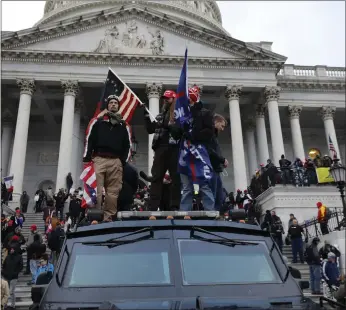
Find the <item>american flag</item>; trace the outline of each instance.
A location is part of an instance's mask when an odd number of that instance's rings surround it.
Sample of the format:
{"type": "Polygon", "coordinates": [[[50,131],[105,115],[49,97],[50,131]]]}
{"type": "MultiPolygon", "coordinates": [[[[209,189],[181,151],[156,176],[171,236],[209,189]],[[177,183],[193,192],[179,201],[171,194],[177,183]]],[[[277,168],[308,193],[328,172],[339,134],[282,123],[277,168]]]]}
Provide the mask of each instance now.
{"type": "MultiPolygon", "coordinates": [[[[85,145],[87,146],[88,139],[92,128],[95,123],[100,112],[107,108],[107,97],[111,95],[115,95],[119,97],[120,103],[120,107],[119,111],[127,125],[127,130],[129,134],[130,148],[127,160],[128,162],[131,158],[132,140],[132,129],[129,123],[138,105],[142,104],[138,98],[126,84],[114,73],[112,69],[109,69],[104,88],[99,102],[95,111],[94,116],[88,124],[86,132],[85,145]]],[[[82,202],[82,207],[85,208],[89,205],[95,205],[97,202],[97,191],[96,176],[93,165],[92,164],[85,166],[80,178],[84,183],[84,188],[82,202]]],[[[87,148],[85,147],[85,157],[87,148]]]]}
{"type": "Polygon", "coordinates": [[[331,153],[332,151],[333,157],[334,158],[336,158],[337,157],[337,153],[331,138],[329,135],[329,149],[331,153]]]}
{"type": "Polygon", "coordinates": [[[125,122],[128,123],[130,122],[137,107],[142,104],[141,102],[131,89],[115,74],[113,70],[109,68],[108,74],[102,94],[101,99],[95,112],[96,117],[99,113],[99,112],[107,108],[107,97],[111,95],[115,95],[119,97],[120,103],[120,107],[119,111],[121,114],[125,122]]]}

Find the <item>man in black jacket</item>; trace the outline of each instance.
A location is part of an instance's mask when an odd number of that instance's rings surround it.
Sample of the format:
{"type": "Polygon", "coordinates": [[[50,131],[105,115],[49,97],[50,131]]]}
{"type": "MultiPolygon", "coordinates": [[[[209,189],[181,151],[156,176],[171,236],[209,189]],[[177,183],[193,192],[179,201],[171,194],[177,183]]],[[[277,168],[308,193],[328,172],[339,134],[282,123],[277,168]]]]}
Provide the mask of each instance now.
{"type": "MultiPolygon", "coordinates": [[[[160,201],[162,194],[163,179],[165,174],[168,170],[172,179],[170,202],[170,209],[178,209],[180,202],[180,178],[177,171],[179,152],[179,133],[177,136],[178,127],[177,129],[174,123],[174,110],[176,94],[173,90],[166,90],[162,96],[163,102],[162,112],[156,116],[156,121],[152,122],[149,115],[148,111],[144,108],[145,123],[148,134],[154,134],[152,144],[152,148],[155,152],[153,164],[151,169],[152,179],[151,187],[150,191],[149,210],[156,211],[159,207],[161,210],[160,201]]],[[[166,209],[168,206],[164,206],[166,209]]]]}
{"type": "Polygon", "coordinates": [[[19,253],[14,247],[10,248],[9,253],[5,259],[2,268],[2,273],[5,279],[8,281],[9,285],[10,293],[8,301],[7,308],[6,309],[10,310],[15,309],[15,289],[17,284],[18,278],[19,273],[22,271],[23,267],[23,259],[21,253],[19,253]]]}
{"type": "MultiPolygon", "coordinates": [[[[195,145],[203,145],[207,148],[210,146],[214,133],[213,117],[211,112],[203,107],[203,105],[199,98],[199,92],[194,88],[189,88],[189,94],[190,108],[192,119],[192,123],[185,123],[184,128],[184,139],[195,145]]],[[[188,175],[181,174],[182,192],[182,196],[180,206],[181,211],[190,211],[192,208],[192,204],[194,191],[192,179],[188,175]]],[[[204,210],[214,210],[215,201],[213,193],[210,186],[210,181],[206,178],[202,184],[199,184],[199,190],[202,194],[202,201],[204,210]]]]}
{"type": "Polygon", "coordinates": [[[213,137],[212,137],[210,146],[208,147],[208,151],[212,167],[214,171],[211,181],[211,189],[214,195],[215,201],[215,210],[220,211],[224,200],[223,190],[223,186],[220,174],[228,165],[228,161],[222,156],[220,146],[218,140],[218,134],[226,128],[227,122],[224,117],[218,114],[214,114],[213,120],[215,129],[213,137]]]}
{"type": "Polygon", "coordinates": [[[312,241],[311,245],[310,245],[306,248],[305,255],[305,259],[306,261],[309,266],[310,278],[310,287],[313,295],[321,295],[321,289],[320,291],[321,285],[321,260],[318,249],[318,245],[320,241],[319,237],[315,237],[312,241]]]}
{"type": "Polygon", "coordinates": [[[112,95],[107,98],[107,108],[99,114],[97,120],[93,120],[89,126],[90,132],[85,148],[83,162],[88,163],[93,162],[96,175],[97,187],[97,207],[101,210],[102,202],[102,195],[103,187],[105,190],[105,202],[103,208],[105,221],[111,221],[117,211],[117,202],[122,185],[123,171],[123,167],[126,163],[129,154],[130,144],[129,135],[124,121],[119,112],[119,97],[112,95]]]}

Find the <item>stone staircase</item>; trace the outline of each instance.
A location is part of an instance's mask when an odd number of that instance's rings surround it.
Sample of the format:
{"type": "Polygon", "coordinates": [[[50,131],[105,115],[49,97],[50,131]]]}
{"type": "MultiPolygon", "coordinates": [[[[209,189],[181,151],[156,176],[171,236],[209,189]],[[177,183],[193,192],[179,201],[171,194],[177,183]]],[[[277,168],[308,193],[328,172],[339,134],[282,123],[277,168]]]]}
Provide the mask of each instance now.
{"type": "MultiPolygon", "coordinates": [[[[32,303],[31,298],[31,286],[26,284],[31,280],[31,275],[24,275],[26,268],[27,253],[25,251],[23,254],[23,259],[24,267],[22,272],[20,273],[18,281],[15,292],[16,302],[16,310],[20,310],[29,309],[29,307],[32,303]]],[[[27,213],[23,216],[25,216],[25,221],[23,225],[22,233],[26,240],[30,233],[30,228],[34,223],[37,227],[38,232],[42,235],[44,243],[48,243],[44,234],[44,228],[43,213],[27,213]]],[[[49,248],[47,246],[47,253],[50,254],[49,248]]],[[[24,249],[27,246],[23,246],[24,249]]]]}
{"type": "MultiPolygon", "coordinates": [[[[304,281],[310,281],[310,277],[309,268],[308,264],[304,263],[304,264],[297,263],[293,264],[292,261],[293,261],[293,257],[292,253],[291,246],[288,246],[284,245],[283,250],[283,255],[287,257],[288,259],[289,265],[299,270],[301,274],[302,279],[299,280],[304,281]]],[[[311,294],[311,290],[310,288],[303,291],[304,295],[312,300],[316,303],[319,304],[319,297],[323,295],[313,295],[311,294]]],[[[324,309],[335,309],[328,305],[327,306],[325,301],[323,304],[324,305],[324,309]]],[[[323,291],[322,288],[322,284],[321,287],[321,292],[323,291]]]]}

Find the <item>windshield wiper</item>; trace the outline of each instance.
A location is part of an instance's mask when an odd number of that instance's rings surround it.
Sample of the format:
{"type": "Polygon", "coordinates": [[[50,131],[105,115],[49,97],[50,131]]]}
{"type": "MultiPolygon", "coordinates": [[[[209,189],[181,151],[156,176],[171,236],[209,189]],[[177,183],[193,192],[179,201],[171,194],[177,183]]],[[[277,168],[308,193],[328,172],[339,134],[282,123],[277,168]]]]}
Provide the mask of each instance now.
{"type": "Polygon", "coordinates": [[[152,227],[146,227],[144,228],[136,231],[132,233],[121,236],[122,237],[113,238],[103,241],[87,242],[83,242],[82,245],[99,246],[108,246],[109,248],[113,248],[120,245],[133,243],[138,242],[144,240],[150,239],[154,237],[154,233],[153,232],[152,227]],[[126,240],[120,240],[120,239],[141,233],[146,232],[148,231],[150,232],[148,235],[134,239],[126,240]]]}
{"type": "Polygon", "coordinates": [[[241,241],[233,239],[226,238],[217,234],[215,234],[207,230],[203,229],[199,227],[192,227],[190,234],[190,238],[192,238],[203,241],[213,243],[220,244],[233,247],[237,245],[258,245],[258,243],[245,241],[241,241]],[[214,236],[219,238],[221,239],[210,239],[195,235],[195,231],[200,232],[214,236]]]}

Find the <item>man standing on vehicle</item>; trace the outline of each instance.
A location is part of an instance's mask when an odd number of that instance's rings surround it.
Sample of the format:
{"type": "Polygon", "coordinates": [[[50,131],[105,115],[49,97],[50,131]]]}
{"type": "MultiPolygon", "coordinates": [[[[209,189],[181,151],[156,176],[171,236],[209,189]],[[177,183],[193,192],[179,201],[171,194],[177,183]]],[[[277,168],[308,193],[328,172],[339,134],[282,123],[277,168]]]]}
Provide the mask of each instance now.
{"type": "Polygon", "coordinates": [[[114,95],[110,95],[107,99],[107,108],[99,114],[98,119],[90,125],[90,134],[87,140],[83,161],[85,163],[93,162],[96,175],[97,187],[97,208],[101,209],[102,203],[102,189],[105,188],[105,203],[103,208],[105,221],[111,221],[116,214],[117,210],[117,202],[120,191],[122,187],[123,171],[123,167],[126,163],[130,147],[129,135],[124,121],[119,112],[119,98],[114,95]]]}
{"type": "Polygon", "coordinates": [[[214,122],[215,131],[214,132],[214,136],[212,137],[210,147],[208,147],[208,151],[212,167],[214,171],[211,181],[211,188],[213,192],[215,199],[215,210],[220,211],[224,200],[223,190],[223,186],[220,174],[228,165],[228,161],[222,156],[220,147],[218,139],[218,134],[223,131],[227,127],[227,123],[226,119],[222,116],[218,114],[214,114],[213,118],[214,122]]]}
{"type": "Polygon", "coordinates": [[[160,202],[163,189],[163,183],[162,181],[167,171],[168,170],[172,179],[170,202],[170,210],[176,210],[179,208],[180,200],[180,178],[177,172],[177,166],[179,154],[179,138],[176,132],[180,130],[174,125],[174,112],[176,93],[171,90],[166,90],[162,97],[163,103],[162,112],[156,116],[156,121],[151,121],[147,109],[144,109],[145,123],[148,134],[154,134],[152,144],[152,148],[155,152],[153,164],[151,169],[152,179],[150,191],[149,210],[154,211],[164,208],[166,209],[169,206],[160,206],[160,202]]]}

